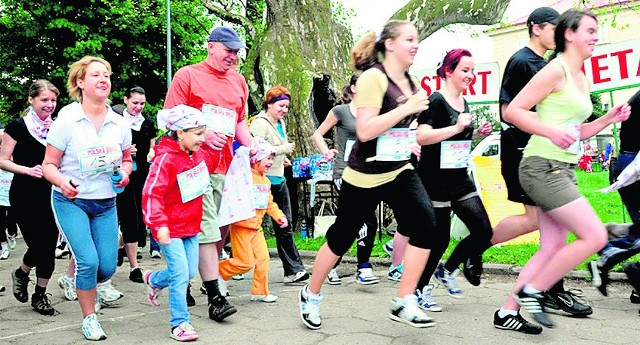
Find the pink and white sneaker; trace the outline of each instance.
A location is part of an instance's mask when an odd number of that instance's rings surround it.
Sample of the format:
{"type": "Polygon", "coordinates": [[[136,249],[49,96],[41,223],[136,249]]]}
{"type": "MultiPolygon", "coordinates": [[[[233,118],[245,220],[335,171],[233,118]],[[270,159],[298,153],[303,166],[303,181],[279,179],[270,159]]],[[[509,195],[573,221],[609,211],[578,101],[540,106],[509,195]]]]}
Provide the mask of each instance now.
{"type": "Polygon", "coordinates": [[[173,328],[171,332],[171,338],[181,342],[193,341],[197,340],[199,336],[193,327],[189,322],[185,322],[173,328]]]}
{"type": "MultiPolygon", "coordinates": [[[[159,301],[158,303],[157,299],[161,290],[154,287],[153,286],[150,281],[150,277],[153,271],[148,270],[144,273],[143,278],[147,291],[147,296],[151,305],[154,306],[159,306],[159,301]]],[[[197,339],[197,334],[196,337],[197,339]]]]}

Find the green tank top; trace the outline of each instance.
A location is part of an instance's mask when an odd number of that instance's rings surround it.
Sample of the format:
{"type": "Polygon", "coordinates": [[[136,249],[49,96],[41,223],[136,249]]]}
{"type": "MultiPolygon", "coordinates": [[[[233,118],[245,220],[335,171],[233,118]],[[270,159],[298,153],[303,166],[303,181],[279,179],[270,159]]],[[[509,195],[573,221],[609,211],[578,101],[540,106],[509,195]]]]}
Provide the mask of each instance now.
{"type": "MultiPolygon", "coordinates": [[[[536,105],[538,120],[543,123],[549,126],[573,132],[576,136],[580,136],[580,128],[582,123],[591,115],[593,108],[589,93],[588,82],[585,76],[582,75],[583,83],[585,90],[581,92],[571,77],[568,69],[563,60],[559,56],[559,61],[564,71],[566,80],[565,86],[561,91],[550,94],[536,105]]],[[[536,156],[547,159],[551,159],[563,162],[576,164],[579,159],[580,152],[579,139],[569,149],[563,149],[557,146],[549,139],[543,136],[533,134],[523,152],[523,157],[536,156]]]]}

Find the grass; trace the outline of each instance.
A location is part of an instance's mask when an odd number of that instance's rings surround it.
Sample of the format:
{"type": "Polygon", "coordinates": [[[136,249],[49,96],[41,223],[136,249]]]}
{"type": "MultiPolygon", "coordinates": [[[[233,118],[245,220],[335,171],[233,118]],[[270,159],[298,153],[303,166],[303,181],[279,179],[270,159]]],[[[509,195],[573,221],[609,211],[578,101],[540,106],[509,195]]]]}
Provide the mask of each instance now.
{"type": "MultiPolygon", "coordinates": [[[[596,191],[609,185],[608,178],[608,172],[601,172],[587,173],[581,170],[577,170],[576,175],[580,192],[586,197],[603,223],[612,222],[631,222],[624,209],[618,193],[614,192],[604,194],[596,191]]],[[[523,266],[538,249],[539,244],[520,244],[516,245],[494,246],[485,252],[483,258],[485,262],[490,263],[509,264],[523,266]]],[[[305,239],[295,236],[295,241],[299,250],[308,250],[315,251],[319,249],[325,241],[325,238],[305,239]]],[[[382,244],[393,238],[384,232],[382,242],[377,238],[371,257],[384,257],[388,255],[382,250],[382,244]]],[[[461,240],[452,239],[444,256],[445,260],[461,240]]],[[[586,264],[591,260],[596,259],[598,255],[595,255],[577,267],[578,270],[586,270],[586,264]]],[[[268,248],[275,248],[275,237],[267,237],[268,248]]],[[[356,256],[356,247],[355,242],[349,250],[350,255],[356,256]]],[[[569,242],[575,239],[575,235],[569,234],[569,242]]],[[[613,271],[621,271],[621,265],[617,265],[613,271]]],[[[640,255],[635,255],[635,260],[640,259],[640,255]]]]}

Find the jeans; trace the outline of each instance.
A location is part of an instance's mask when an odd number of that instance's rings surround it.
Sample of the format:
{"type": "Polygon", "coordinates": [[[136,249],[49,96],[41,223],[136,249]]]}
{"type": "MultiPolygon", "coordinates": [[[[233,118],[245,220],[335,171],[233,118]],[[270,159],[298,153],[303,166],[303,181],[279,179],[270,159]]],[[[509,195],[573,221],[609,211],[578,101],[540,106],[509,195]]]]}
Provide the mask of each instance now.
{"type": "MultiPolygon", "coordinates": [[[[302,262],[297,248],[294,242],[292,228],[293,224],[289,223],[287,227],[281,228],[276,221],[272,219],[273,229],[275,234],[277,250],[280,258],[282,262],[285,276],[293,275],[304,270],[305,268],[302,262]]],[[[271,191],[274,201],[286,216],[288,220],[292,220],[291,213],[291,206],[288,185],[284,182],[280,184],[271,186],[271,191]]]]}
{"type": "Polygon", "coordinates": [[[94,200],[88,199],[68,199],[58,191],[52,191],[52,206],[58,226],[63,233],[76,260],[76,287],[80,290],[91,290],[96,287],[96,282],[106,282],[114,273],[116,268],[118,245],[118,232],[117,215],[115,198],[94,200]]]}
{"type": "Polygon", "coordinates": [[[156,251],[161,251],[160,246],[157,241],[152,237],[154,236],[149,236],[150,249],[150,253],[155,250],[156,251]]]}
{"type": "Polygon", "coordinates": [[[173,328],[185,322],[190,322],[190,317],[186,301],[187,288],[189,281],[197,274],[198,270],[199,244],[198,246],[198,236],[183,238],[172,238],[169,244],[160,246],[164,258],[167,263],[167,268],[152,273],[149,280],[152,286],[158,289],[163,289],[169,286],[169,305],[171,316],[170,324],[172,329],[173,328]]]}

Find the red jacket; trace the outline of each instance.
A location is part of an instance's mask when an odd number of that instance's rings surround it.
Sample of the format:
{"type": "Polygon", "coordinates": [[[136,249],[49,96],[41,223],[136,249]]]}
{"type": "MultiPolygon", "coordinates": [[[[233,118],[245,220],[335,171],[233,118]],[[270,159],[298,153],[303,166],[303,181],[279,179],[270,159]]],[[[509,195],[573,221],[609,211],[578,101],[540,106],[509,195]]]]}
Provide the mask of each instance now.
{"type": "Polygon", "coordinates": [[[202,195],[183,203],[177,179],[178,174],[194,168],[204,161],[207,167],[207,176],[213,172],[217,165],[220,155],[203,142],[199,151],[193,152],[191,156],[179,146],[176,140],[169,137],[163,137],[158,144],[154,146],[155,156],[144,187],[142,197],[142,206],[145,223],[151,230],[153,236],[157,241],[157,229],[164,226],[169,227],[170,238],[182,238],[194,236],[201,230],[202,210],[202,195]]]}

